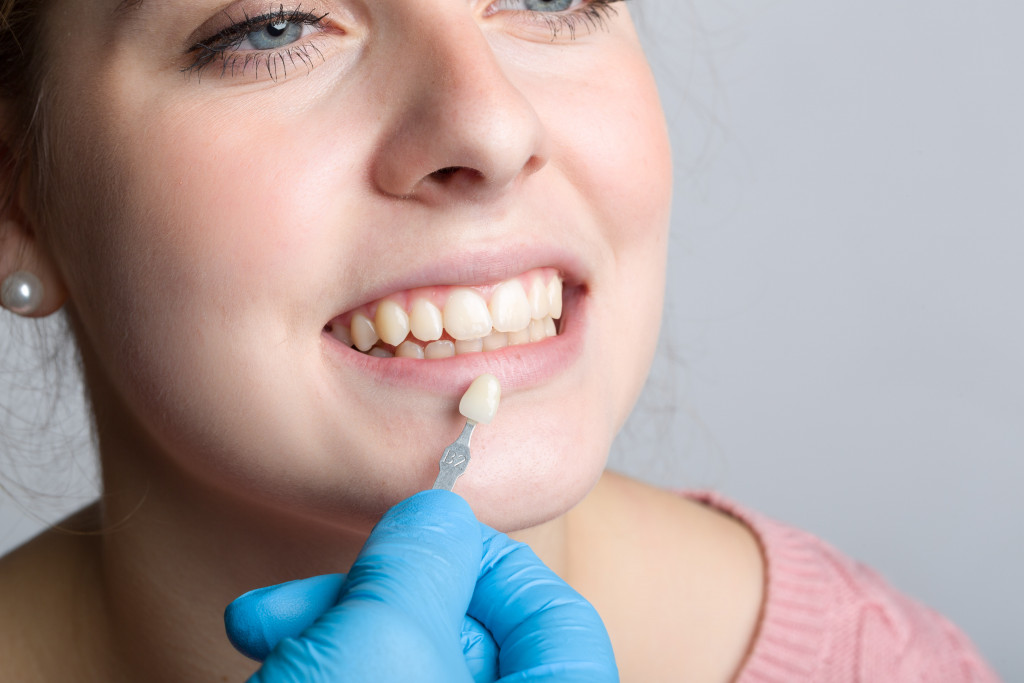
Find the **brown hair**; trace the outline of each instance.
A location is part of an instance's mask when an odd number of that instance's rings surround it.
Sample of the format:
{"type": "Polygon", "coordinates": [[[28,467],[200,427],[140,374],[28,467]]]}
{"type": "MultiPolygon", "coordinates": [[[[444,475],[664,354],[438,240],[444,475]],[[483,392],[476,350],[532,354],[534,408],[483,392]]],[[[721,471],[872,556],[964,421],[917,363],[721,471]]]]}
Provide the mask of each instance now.
{"type": "Polygon", "coordinates": [[[39,42],[41,17],[43,9],[43,0],[0,0],[0,105],[3,116],[0,132],[0,211],[4,210],[12,199],[16,181],[35,148],[37,128],[35,118],[40,92],[40,69],[38,51],[33,49],[39,42]]]}

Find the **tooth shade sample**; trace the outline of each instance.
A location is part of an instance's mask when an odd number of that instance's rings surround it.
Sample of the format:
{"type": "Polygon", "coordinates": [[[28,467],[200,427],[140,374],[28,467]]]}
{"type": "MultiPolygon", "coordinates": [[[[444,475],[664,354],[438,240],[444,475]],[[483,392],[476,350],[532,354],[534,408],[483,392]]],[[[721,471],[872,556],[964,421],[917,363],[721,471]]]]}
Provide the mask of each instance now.
{"type": "Polygon", "coordinates": [[[531,283],[528,297],[532,319],[542,319],[548,315],[549,307],[549,301],[547,287],[543,285],[539,278],[534,278],[531,283]]]}
{"type": "Polygon", "coordinates": [[[350,331],[351,337],[356,346],[360,351],[367,352],[376,344],[379,339],[374,323],[362,314],[356,314],[352,319],[350,325],[350,331]]]}
{"type": "Polygon", "coordinates": [[[423,347],[411,341],[405,341],[398,346],[395,351],[395,356],[401,358],[423,359],[425,355],[423,347]]]}
{"type": "Polygon", "coordinates": [[[560,277],[553,277],[547,286],[549,305],[549,316],[554,319],[559,319],[562,314],[562,281],[560,277]]]}
{"type": "Polygon", "coordinates": [[[409,317],[411,333],[418,339],[426,342],[439,340],[443,333],[443,323],[441,310],[429,301],[421,298],[414,301],[409,317]]]}
{"type": "Polygon", "coordinates": [[[480,352],[483,350],[483,339],[474,339],[472,340],[457,340],[455,343],[455,350],[457,355],[480,352]]]}
{"type": "Polygon", "coordinates": [[[514,279],[505,282],[495,289],[491,296],[488,306],[493,322],[493,328],[500,332],[507,332],[524,329],[529,323],[531,318],[531,308],[526,293],[518,279],[514,279]]]}
{"type": "Polygon", "coordinates": [[[401,344],[409,332],[409,317],[403,308],[394,301],[387,299],[379,303],[374,320],[377,333],[385,343],[394,346],[401,344]]]}
{"type": "Polygon", "coordinates": [[[460,402],[459,411],[467,419],[478,423],[487,424],[493,419],[499,406],[501,393],[500,385],[496,377],[491,374],[485,374],[476,378],[464,394],[460,402]]]}
{"type": "Polygon", "coordinates": [[[424,357],[427,359],[440,359],[454,357],[456,352],[454,343],[447,340],[435,341],[427,345],[424,350],[424,357]]]}
{"type": "Polygon", "coordinates": [[[491,351],[500,349],[508,346],[508,334],[501,332],[494,332],[482,340],[483,351],[491,351]]]}
{"type": "Polygon", "coordinates": [[[462,288],[453,290],[450,294],[443,312],[445,330],[456,340],[465,340],[481,338],[489,334],[492,328],[492,320],[486,303],[482,297],[472,290],[462,288]]]}

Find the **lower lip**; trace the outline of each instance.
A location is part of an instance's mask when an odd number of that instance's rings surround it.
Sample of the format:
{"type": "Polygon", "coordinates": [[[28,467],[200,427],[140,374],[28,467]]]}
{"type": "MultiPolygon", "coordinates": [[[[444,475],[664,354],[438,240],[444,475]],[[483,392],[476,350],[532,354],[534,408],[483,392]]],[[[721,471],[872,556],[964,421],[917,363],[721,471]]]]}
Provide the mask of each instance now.
{"type": "Polygon", "coordinates": [[[462,392],[471,381],[482,374],[491,373],[497,377],[504,392],[526,388],[543,383],[566,371],[581,357],[585,327],[585,297],[580,287],[564,291],[564,315],[559,334],[541,341],[487,352],[473,353],[433,360],[394,358],[383,359],[368,355],[346,346],[329,334],[323,333],[327,353],[340,364],[371,376],[375,381],[394,386],[419,389],[436,393],[455,394],[462,392]]]}

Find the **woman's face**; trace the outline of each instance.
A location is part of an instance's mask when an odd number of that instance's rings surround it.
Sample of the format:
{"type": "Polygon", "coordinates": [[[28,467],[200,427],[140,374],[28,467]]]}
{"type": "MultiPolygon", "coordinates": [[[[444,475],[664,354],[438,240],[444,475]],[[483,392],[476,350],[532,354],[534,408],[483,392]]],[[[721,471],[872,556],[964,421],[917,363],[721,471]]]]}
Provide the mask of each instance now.
{"type": "Polygon", "coordinates": [[[461,430],[457,399],[475,376],[491,371],[505,392],[496,419],[473,436],[473,462],[457,486],[483,520],[510,530],[549,519],[574,505],[599,476],[613,436],[627,415],[643,383],[658,333],[670,194],[670,152],[653,82],[624,4],[579,0],[311,0],[148,0],[125,8],[120,0],[57,0],[47,22],[48,128],[57,161],[52,192],[43,201],[51,243],[68,287],[99,412],[109,429],[103,445],[174,463],[190,475],[271,506],[338,520],[368,518],[434,480],[441,451],[461,430]],[[429,359],[377,357],[403,337],[402,311],[413,316],[409,341],[427,353],[454,357],[429,359]],[[519,285],[541,315],[562,281],[561,319],[525,324],[519,285]],[[361,314],[386,338],[365,354],[347,343],[352,336],[366,349],[374,338],[361,314]],[[488,351],[471,352],[485,335],[488,351]]]}

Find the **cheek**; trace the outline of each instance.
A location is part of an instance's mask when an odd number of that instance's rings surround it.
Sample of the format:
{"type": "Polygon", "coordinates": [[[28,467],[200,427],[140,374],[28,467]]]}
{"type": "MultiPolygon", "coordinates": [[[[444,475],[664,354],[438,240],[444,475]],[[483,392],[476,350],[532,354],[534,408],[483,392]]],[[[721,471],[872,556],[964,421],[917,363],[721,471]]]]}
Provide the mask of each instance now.
{"type": "Polygon", "coordinates": [[[611,326],[603,331],[606,352],[609,394],[617,398],[614,420],[618,427],[624,421],[641,390],[655,351],[661,321],[672,189],[671,147],[655,84],[643,56],[639,52],[624,57],[604,75],[594,74],[589,83],[602,83],[601,87],[583,86],[564,99],[577,107],[565,121],[558,138],[572,143],[563,153],[574,184],[586,189],[587,210],[602,233],[610,277],[595,284],[594,305],[600,308],[611,326]]]}
{"type": "Polygon", "coordinates": [[[583,189],[584,206],[579,207],[599,229],[613,277],[597,286],[608,285],[598,299],[615,301],[624,330],[640,342],[633,347],[643,359],[652,354],[661,315],[672,189],[672,166],[670,142],[656,87],[643,54],[636,49],[622,51],[608,68],[591,72],[568,93],[549,94],[550,120],[557,122],[551,136],[561,145],[556,154],[572,186],[583,189]]]}
{"type": "Polygon", "coordinates": [[[160,118],[136,116],[130,108],[107,107],[105,117],[88,117],[89,105],[77,127],[58,131],[65,153],[81,163],[62,166],[55,186],[61,207],[58,228],[64,270],[84,339],[106,376],[161,442],[174,438],[206,450],[228,452],[238,436],[256,432],[292,438],[310,418],[283,407],[299,405],[297,383],[286,376],[284,359],[311,364],[318,356],[316,329],[301,339],[294,331],[311,320],[307,306],[322,296],[312,288],[329,286],[318,274],[329,272],[331,255],[320,249],[323,209],[314,199],[323,196],[317,168],[296,152],[293,138],[284,127],[262,126],[265,139],[258,142],[223,122],[198,120],[167,102],[160,118]],[[303,201],[295,201],[290,191],[303,187],[303,201]]]}
{"type": "Polygon", "coordinates": [[[557,151],[562,169],[576,186],[586,188],[593,212],[605,226],[606,235],[615,246],[629,250],[631,245],[657,248],[663,245],[667,229],[672,188],[672,160],[667,128],[653,77],[642,53],[637,49],[624,51],[604,69],[590,71],[567,92],[560,91],[547,94],[553,125],[552,136],[563,146],[557,151]]]}
{"type": "MultiPolygon", "coordinates": [[[[91,122],[83,127],[95,134],[75,141],[84,158],[112,158],[102,169],[81,168],[81,173],[62,184],[87,190],[72,211],[87,218],[69,230],[75,244],[84,244],[93,258],[69,260],[68,267],[73,291],[85,293],[75,303],[86,317],[102,317],[112,306],[125,311],[130,318],[155,326],[152,337],[172,331],[159,326],[181,323],[183,319],[206,317],[208,322],[235,325],[262,322],[252,313],[271,301],[281,302],[303,286],[298,262],[316,268],[329,257],[315,247],[324,228],[323,209],[315,199],[325,194],[317,185],[323,176],[296,151],[284,131],[265,125],[266,141],[253,142],[251,132],[240,134],[202,120],[175,125],[182,117],[170,107],[170,115],[133,130],[129,121],[91,122]],[[117,144],[118,136],[132,140],[130,147],[117,144]],[[302,188],[302,201],[294,200],[295,188],[302,188]]],[[[271,336],[278,330],[264,329],[271,336]]]]}

